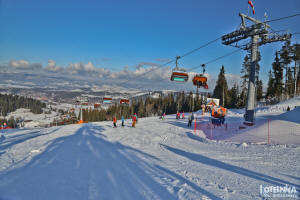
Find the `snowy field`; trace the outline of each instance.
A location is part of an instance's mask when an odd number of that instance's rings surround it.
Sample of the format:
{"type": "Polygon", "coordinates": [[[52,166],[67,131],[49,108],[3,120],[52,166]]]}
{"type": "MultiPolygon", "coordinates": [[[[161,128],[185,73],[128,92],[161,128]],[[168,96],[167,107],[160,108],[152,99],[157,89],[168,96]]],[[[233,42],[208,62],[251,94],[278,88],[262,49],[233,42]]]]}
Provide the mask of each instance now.
{"type": "MultiPolygon", "coordinates": [[[[30,122],[25,123],[25,127],[28,128],[39,127],[43,126],[48,125],[56,118],[59,116],[57,112],[51,111],[51,114],[44,114],[46,113],[39,114],[35,114],[31,112],[30,113],[30,109],[20,108],[13,112],[9,113],[6,119],[8,119],[12,117],[14,117],[14,119],[20,118],[24,120],[28,120],[32,121],[30,122]]],[[[5,117],[0,117],[3,118],[5,117]]]]}
{"type": "MultiPolygon", "coordinates": [[[[289,144],[260,144],[240,140],[242,135],[249,137],[250,133],[257,134],[258,126],[252,127],[239,133],[229,133],[228,137],[221,138],[224,130],[219,127],[215,128],[212,141],[201,126],[194,134],[193,128],[186,127],[187,122],[183,120],[175,120],[173,116],[168,116],[164,121],[157,118],[144,118],[139,120],[136,128],[130,127],[130,120],[125,121],[125,127],[121,128],[118,120],[118,128],[112,128],[112,122],[102,122],[29,130],[5,130],[0,143],[0,200],[65,199],[79,200],[86,199],[261,199],[260,192],[260,185],[267,186],[285,186],[296,187],[299,192],[300,176],[300,146],[292,143],[294,139],[287,139],[289,144]]],[[[230,114],[228,122],[239,123],[241,114],[235,113],[230,114]]],[[[274,119],[274,123],[281,123],[280,116],[278,122],[274,119]]],[[[281,115],[271,115],[276,118],[281,115]]],[[[203,120],[209,119],[206,115],[203,120]]],[[[278,138],[284,138],[279,134],[278,138]]],[[[296,109],[290,115],[294,112],[299,113],[296,109]]],[[[288,123],[298,124],[290,121],[288,123]]]]}

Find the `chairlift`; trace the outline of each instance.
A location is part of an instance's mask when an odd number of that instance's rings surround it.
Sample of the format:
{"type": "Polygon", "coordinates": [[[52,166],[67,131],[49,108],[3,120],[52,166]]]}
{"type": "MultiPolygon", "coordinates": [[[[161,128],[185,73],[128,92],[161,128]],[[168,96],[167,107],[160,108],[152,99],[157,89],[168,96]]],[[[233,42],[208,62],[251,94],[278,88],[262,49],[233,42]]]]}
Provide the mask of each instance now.
{"type": "Polygon", "coordinates": [[[173,81],[180,82],[184,82],[188,81],[188,75],[187,71],[183,68],[179,68],[178,65],[178,59],[180,59],[180,56],[177,56],[176,59],[176,67],[172,70],[172,74],[170,80],[173,81]]]}
{"type": "Polygon", "coordinates": [[[205,64],[202,65],[203,71],[203,72],[204,73],[195,75],[192,81],[193,81],[193,85],[196,86],[198,87],[196,88],[204,87],[202,88],[208,89],[207,80],[207,76],[205,74],[205,64]]]}
{"type": "Polygon", "coordinates": [[[103,97],[103,103],[108,104],[112,103],[112,98],[110,97],[103,97]]]}
{"type": "Polygon", "coordinates": [[[94,103],[94,109],[97,109],[101,107],[101,104],[99,103],[94,103]]]}
{"type": "Polygon", "coordinates": [[[129,105],[129,101],[130,102],[128,98],[124,98],[120,99],[119,103],[122,105],[129,105]]]}

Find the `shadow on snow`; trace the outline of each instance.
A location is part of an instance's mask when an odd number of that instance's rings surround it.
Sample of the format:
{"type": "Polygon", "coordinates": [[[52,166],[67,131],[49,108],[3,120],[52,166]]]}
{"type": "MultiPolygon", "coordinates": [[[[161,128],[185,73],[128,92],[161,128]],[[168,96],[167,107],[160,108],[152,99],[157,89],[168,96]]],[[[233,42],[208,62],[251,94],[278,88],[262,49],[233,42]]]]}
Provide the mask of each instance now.
{"type": "Polygon", "coordinates": [[[11,136],[6,139],[5,139],[1,142],[0,143],[0,150],[4,150],[13,146],[14,145],[21,143],[27,140],[35,138],[41,136],[48,135],[52,133],[57,131],[57,130],[61,128],[57,128],[55,129],[50,131],[46,133],[40,132],[42,131],[35,131],[30,133],[26,133],[14,136],[11,136]]]}
{"type": "Polygon", "coordinates": [[[240,167],[230,164],[225,163],[221,161],[204,156],[200,154],[191,153],[165,145],[162,145],[163,147],[172,152],[179,155],[187,158],[193,161],[201,163],[207,165],[225,170],[234,173],[251,178],[268,183],[274,185],[284,186],[286,184],[297,187],[299,187],[299,185],[291,183],[287,181],[283,180],[260,173],[240,167]]]}
{"type": "Polygon", "coordinates": [[[45,151],[35,157],[27,164],[22,167],[9,171],[4,174],[0,174],[0,199],[106,199],[178,199],[177,194],[171,193],[166,189],[164,181],[166,177],[173,180],[178,179],[183,182],[187,182],[197,191],[213,199],[221,199],[216,196],[203,189],[171,171],[160,166],[155,165],[152,161],[159,161],[157,158],[130,147],[117,143],[112,143],[106,140],[104,135],[102,134],[103,128],[92,124],[86,124],[73,135],[57,138],[47,147],[45,151]]]}

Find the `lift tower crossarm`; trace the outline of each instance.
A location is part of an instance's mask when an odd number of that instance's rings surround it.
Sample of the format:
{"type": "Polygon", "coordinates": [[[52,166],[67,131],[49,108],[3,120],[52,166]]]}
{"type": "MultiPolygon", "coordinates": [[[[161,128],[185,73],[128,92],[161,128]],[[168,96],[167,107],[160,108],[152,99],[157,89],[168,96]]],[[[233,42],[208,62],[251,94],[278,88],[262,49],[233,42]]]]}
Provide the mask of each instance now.
{"type": "Polygon", "coordinates": [[[267,30],[267,28],[269,28],[271,27],[267,24],[256,19],[246,15],[242,13],[239,13],[240,18],[241,16],[242,24],[242,28],[244,29],[246,28],[245,19],[247,19],[255,23],[256,24],[263,24],[267,30]]]}

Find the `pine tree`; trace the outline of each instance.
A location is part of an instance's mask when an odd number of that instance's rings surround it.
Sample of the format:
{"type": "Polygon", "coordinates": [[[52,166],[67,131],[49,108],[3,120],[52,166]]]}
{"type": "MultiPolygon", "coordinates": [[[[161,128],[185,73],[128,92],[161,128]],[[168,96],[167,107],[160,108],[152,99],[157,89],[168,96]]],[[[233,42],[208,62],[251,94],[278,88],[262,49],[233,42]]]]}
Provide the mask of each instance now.
{"type": "Polygon", "coordinates": [[[246,92],[248,87],[248,83],[250,68],[250,60],[248,55],[246,55],[244,59],[244,60],[241,71],[242,76],[241,77],[242,81],[241,82],[241,90],[246,92]]]}
{"type": "Polygon", "coordinates": [[[269,76],[267,90],[266,96],[267,98],[271,98],[275,96],[275,87],[274,89],[275,83],[275,78],[274,80],[273,75],[271,69],[269,72],[269,76]]]}
{"type": "Polygon", "coordinates": [[[216,98],[220,99],[220,105],[227,107],[225,106],[227,106],[229,102],[228,101],[228,89],[227,82],[225,76],[225,70],[224,66],[222,66],[219,73],[217,82],[213,92],[213,97],[216,98]]]}
{"type": "Polygon", "coordinates": [[[263,84],[262,80],[259,80],[257,85],[256,88],[256,93],[257,101],[260,101],[263,97],[263,84]]]}
{"type": "Polygon", "coordinates": [[[228,91],[229,97],[230,99],[228,107],[231,108],[237,108],[238,106],[238,94],[239,90],[238,92],[239,89],[237,84],[235,83],[233,87],[228,91]]]}
{"type": "Polygon", "coordinates": [[[239,93],[239,98],[237,103],[237,107],[239,108],[243,108],[246,104],[246,99],[247,93],[246,92],[248,91],[242,90],[240,94],[239,93]]]}
{"type": "Polygon", "coordinates": [[[194,93],[190,92],[187,99],[188,105],[188,110],[187,111],[189,112],[194,111],[194,101],[193,94],[194,93]]]}
{"type": "Polygon", "coordinates": [[[287,79],[286,88],[287,92],[286,90],[288,97],[289,97],[293,96],[294,92],[294,80],[292,72],[290,66],[287,71],[287,79]]]}
{"type": "Polygon", "coordinates": [[[194,104],[195,106],[193,111],[196,111],[201,109],[202,101],[202,99],[199,94],[198,92],[198,90],[194,99],[194,104]]]}
{"type": "Polygon", "coordinates": [[[288,79],[288,65],[291,63],[292,59],[292,54],[291,56],[292,51],[291,42],[286,40],[285,45],[283,45],[281,50],[280,53],[280,57],[282,61],[281,61],[284,65],[286,70],[285,81],[285,92],[286,98],[289,94],[287,93],[289,93],[288,82],[287,83],[288,79]]]}
{"type": "Polygon", "coordinates": [[[299,91],[299,88],[297,88],[297,84],[298,80],[296,79],[298,79],[299,67],[297,67],[297,63],[300,63],[300,44],[296,43],[292,46],[293,52],[292,60],[294,61],[294,68],[293,66],[294,72],[294,92],[293,96],[296,95],[297,95],[297,91],[299,91]]]}
{"type": "MultiPolygon", "coordinates": [[[[273,97],[275,96],[278,100],[282,98],[283,90],[283,68],[280,62],[280,59],[277,51],[275,55],[275,60],[272,64],[272,68],[274,73],[274,77],[272,77],[272,85],[271,85],[268,84],[268,89],[270,87],[269,93],[268,91],[267,94],[268,94],[267,96],[273,97]]],[[[269,83],[270,81],[270,76],[269,78],[269,83]]]]}
{"type": "Polygon", "coordinates": [[[241,71],[242,76],[241,77],[241,89],[240,100],[238,102],[238,107],[244,107],[246,103],[247,96],[248,84],[250,70],[251,62],[249,55],[246,55],[244,59],[244,60],[241,71]]]}

